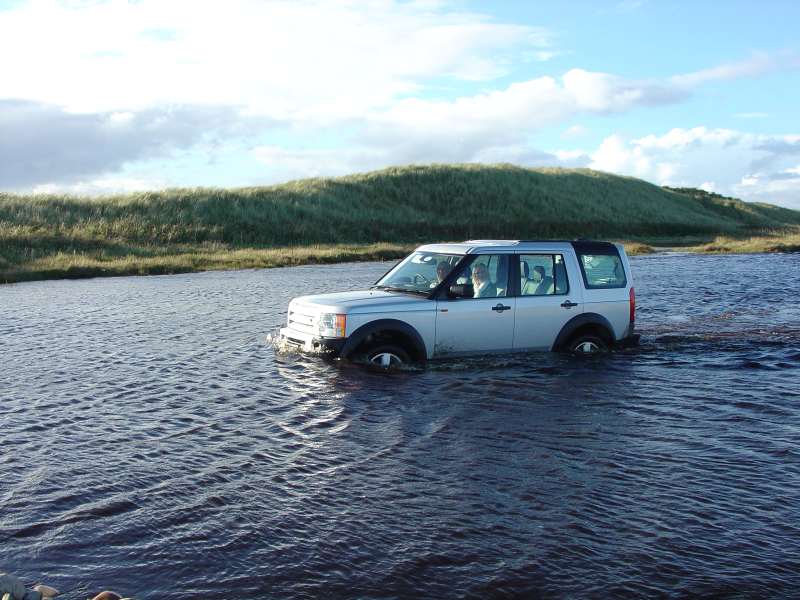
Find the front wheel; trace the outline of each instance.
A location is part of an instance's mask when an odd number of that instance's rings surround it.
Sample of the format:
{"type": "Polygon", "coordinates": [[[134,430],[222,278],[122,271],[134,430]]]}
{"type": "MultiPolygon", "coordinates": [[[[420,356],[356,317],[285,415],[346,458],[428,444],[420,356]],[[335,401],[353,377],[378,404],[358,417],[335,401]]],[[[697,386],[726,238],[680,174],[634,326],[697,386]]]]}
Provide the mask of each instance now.
{"type": "Polygon", "coordinates": [[[569,353],[582,356],[589,355],[604,354],[609,352],[609,346],[600,338],[593,335],[579,335],[572,339],[568,344],[567,349],[569,353]]]}
{"type": "Polygon", "coordinates": [[[386,369],[401,366],[410,362],[410,358],[406,351],[398,346],[387,344],[376,346],[368,350],[365,355],[366,360],[368,364],[386,369]]]}

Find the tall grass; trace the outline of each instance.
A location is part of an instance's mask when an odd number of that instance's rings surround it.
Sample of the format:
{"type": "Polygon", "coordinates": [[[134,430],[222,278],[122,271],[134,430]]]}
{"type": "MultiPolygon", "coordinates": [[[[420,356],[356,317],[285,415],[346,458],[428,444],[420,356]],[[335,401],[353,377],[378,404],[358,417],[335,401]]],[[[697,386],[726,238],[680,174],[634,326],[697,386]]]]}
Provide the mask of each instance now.
{"type": "Polygon", "coordinates": [[[165,256],[184,256],[186,265],[192,263],[187,256],[222,252],[317,245],[412,244],[420,242],[484,238],[556,238],[591,237],[647,241],[687,237],[710,240],[719,235],[739,237],[800,226],[800,212],[688,191],[664,189],[642,181],[583,169],[528,169],[512,166],[442,165],[401,167],[348,177],[304,180],[271,187],[232,189],[183,189],[98,198],[63,196],[27,196],[0,194],[0,280],[14,280],[42,269],[41,265],[60,257],[46,276],[56,276],[69,256],[102,263],[124,260],[131,264],[154,265],[165,256]]]}

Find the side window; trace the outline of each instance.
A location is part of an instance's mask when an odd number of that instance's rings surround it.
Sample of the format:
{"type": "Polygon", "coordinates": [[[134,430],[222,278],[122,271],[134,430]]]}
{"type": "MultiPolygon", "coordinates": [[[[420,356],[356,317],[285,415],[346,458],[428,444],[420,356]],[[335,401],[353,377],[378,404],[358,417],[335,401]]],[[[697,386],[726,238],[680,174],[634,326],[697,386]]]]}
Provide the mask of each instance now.
{"type": "Polygon", "coordinates": [[[625,287],[627,283],[625,272],[621,259],[617,254],[579,254],[578,256],[586,287],[590,289],[617,288],[625,287]]]}
{"type": "Polygon", "coordinates": [[[520,255],[520,292],[522,296],[560,295],[568,293],[569,285],[564,260],[562,255],[539,254],[541,255],[520,255]]]}
{"type": "Polygon", "coordinates": [[[509,255],[480,255],[467,267],[460,273],[456,281],[457,285],[465,285],[470,291],[468,295],[474,298],[483,298],[504,297],[508,295],[509,273],[509,255]]]}

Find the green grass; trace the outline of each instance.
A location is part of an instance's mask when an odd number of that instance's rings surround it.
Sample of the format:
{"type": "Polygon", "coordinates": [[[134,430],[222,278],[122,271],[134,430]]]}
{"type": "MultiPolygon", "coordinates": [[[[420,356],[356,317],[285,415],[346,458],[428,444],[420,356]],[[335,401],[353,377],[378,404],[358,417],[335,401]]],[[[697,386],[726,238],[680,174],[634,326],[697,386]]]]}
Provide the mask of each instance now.
{"type": "Polygon", "coordinates": [[[754,237],[741,239],[721,236],[708,243],[689,248],[690,251],[708,253],[777,253],[800,252],[800,234],[788,234],[790,235],[767,237],[754,237]]]}
{"type": "Polygon", "coordinates": [[[322,264],[352,261],[371,261],[395,259],[406,255],[413,249],[414,245],[388,244],[370,244],[269,248],[246,248],[234,249],[210,246],[188,247],[170,247],[151,252],[135,252],[122,256],[105,256],[100,253],[79,253],[57,252],[32,259],[19,267],[8,265],[0,276],[0,281],[13,282],[47,279],[109,276],[169,274],[215,270],[266,268],[307,264],[322,264]]]}
{"type": "Polygon", "coordinates": [[[183,189],[98,198],[63,196],[28,196],[0,194],[0,281],[121,274],[169,273],[210,269],[276,266],[304,262],[388,258],[399,256],[416,243],[481,238],[575,238],[623,239],[661,245],[677,243],[700,244],[721,236],[736,238],[777,235],[800,228],[800,212],[762,204],[752,204],[695,190],[668,190],[637,179],[580,169],[527,169],[513,166],[444,165],[403,167],[338,178],[308,179],[270,187],[231,189],[183,189]]]}

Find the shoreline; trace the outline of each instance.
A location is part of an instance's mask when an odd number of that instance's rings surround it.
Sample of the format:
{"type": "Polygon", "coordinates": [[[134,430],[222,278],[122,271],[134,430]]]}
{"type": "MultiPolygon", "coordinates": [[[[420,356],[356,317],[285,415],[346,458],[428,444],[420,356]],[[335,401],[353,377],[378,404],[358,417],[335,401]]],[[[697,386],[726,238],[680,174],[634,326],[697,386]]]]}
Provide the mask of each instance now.
{"type": "Polygon", "coordinates": [[[99,197],[60,195],[15,195],[0,192],[0,282],[177,273],[396,259],[423,243],[483,239],[574,239],[623,240],[631,255],[655,252],[655,247],[674,246],[697,252],[775,252],[800,250],[800,211],[762,203],[750,203],[701,190],[663,188],[645,181],[587,169],[531,168],[509,165],[444,164],[440,165],[407,165],[340,177],[305,179],[272,186],[245,188],[182,188],[99,197]]]}
{"type": "MultiPolygon", "coordinates": [[[[192,273],[219,270],[262,269],[317,264],[395,260],[403,257],[421,243],[387,243],[314,245],[262,248],[232,248],[219,245],[133,248],[131,253],[124,256],[104,256],[98,252],[59,252],[29,259],[19,264],[12,264],[0,257],[0,284],[63,279],[192,273]]],[[[622,241],[629,256],[647,255],[673,251],[697,254],[787,253],[800,252],[800,232],[783,235],[737,238],[719,236],[709,242],[697,244],[697,239],[654,240],[652,244],[639,241],[622,241]]]]}

